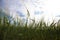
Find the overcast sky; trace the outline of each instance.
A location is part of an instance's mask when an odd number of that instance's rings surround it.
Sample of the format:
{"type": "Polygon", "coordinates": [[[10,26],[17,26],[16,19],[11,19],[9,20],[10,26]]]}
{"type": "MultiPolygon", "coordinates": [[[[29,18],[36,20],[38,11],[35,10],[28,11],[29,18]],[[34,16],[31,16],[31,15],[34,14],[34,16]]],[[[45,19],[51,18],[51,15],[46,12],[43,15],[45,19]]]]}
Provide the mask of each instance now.
{"type": "Polygon", "coordinates": [[[30,18],[33,19],[34,19],[35,16],[35,20],[38,20],[42,18],[40,17],[44,17],[46,21],[47,20],[51,20],[50,21],[55,18],[59,19],[60,15],[60,0],[1,0],[3,1],[0,0],[0,6],[3,6],[3,8],[8,8],[11,15],[13,14],[13,18],[14,16],[16,19],[16,15],[19,17],[26,17],[27,13],[26,8],[29,10],[30,14],[30,18]]]}

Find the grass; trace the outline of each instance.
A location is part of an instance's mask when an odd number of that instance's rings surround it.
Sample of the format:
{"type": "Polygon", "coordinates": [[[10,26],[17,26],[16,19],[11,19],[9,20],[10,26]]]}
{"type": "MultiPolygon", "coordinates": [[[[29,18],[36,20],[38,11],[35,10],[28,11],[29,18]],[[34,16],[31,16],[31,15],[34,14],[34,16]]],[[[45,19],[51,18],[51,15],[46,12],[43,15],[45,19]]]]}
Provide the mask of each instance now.
{"type": "Polygon", "coordinates": [[[10,21],[6,16],[2,17],[2,18],[0,17],[0,40],[60,40],[60,25],[58,25],[59,23],[55,23],[53,22],[49,26],[45,22],[41,20],[38,24],[35,24],[35,23],[30,24],[29,26],[27,26],[27,23],[25,24],[25,26],[22,26],[23,24],[20,25],[20,23],[19,23],[16,25],[16,22],[14,21],[14,23],[12,25],[10,21]],[[35,25],[34,25],[35,24],[35,25]],[[34,27],[33,27],[34,26],[34,27]]]}

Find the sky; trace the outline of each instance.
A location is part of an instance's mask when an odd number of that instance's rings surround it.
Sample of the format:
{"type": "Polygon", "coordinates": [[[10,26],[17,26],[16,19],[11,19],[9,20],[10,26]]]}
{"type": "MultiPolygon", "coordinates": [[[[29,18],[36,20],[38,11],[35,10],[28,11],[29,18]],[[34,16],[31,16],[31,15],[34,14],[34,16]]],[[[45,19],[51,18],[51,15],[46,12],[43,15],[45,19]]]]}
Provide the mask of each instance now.
{"type": "Polygon", "coordinates": [[[16,19],[18,16],[18,18],[22,18],[26,19],[27,15],[27,8],[29,11],[30,15],[30,19],[35,19],[36,21],[36,22],[40,20],[40,19],[44,17],[44,20],[47,21],[52,21],[54,18],[57,22],[58,19],[60,19],[60,0],[0,0],[0,6],[1,8],[1,5],[4,10],[4,11],[8,12],[6,13],[16,19]]]}

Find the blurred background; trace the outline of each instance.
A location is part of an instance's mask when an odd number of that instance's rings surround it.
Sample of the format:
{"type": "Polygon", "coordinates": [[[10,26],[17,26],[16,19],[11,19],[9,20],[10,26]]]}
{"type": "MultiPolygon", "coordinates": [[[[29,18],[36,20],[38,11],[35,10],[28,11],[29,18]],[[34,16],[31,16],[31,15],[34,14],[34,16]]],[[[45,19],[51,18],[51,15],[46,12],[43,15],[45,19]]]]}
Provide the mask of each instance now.
{"type": "Polygon", "coordinates": [[[47,22],[48,21],[52,22],[50,21],[55,20],[56,21],[60,19],[60,0],[0,0],[0,9],[4,10],[2,11],[6,13],[3,15],[7,15],[13,18],[14,18],[15,21],[18,17],[18,19],[26,20],[27,18],[27,13],[28,15],[27,10],[29,11],[29,17],[30,19],[28,20],[33,19],[37,22],[40,22],[38,21],[42,18],[45,18],[43,19],[47,22]]]}

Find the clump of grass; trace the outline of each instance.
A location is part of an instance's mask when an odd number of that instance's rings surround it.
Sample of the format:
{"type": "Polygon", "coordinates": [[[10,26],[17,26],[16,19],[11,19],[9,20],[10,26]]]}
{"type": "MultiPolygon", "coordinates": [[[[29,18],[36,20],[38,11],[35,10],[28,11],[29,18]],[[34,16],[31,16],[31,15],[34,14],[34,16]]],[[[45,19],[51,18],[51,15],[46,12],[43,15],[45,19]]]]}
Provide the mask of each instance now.
{"type": "MultiPolygon", "coordinates": [[[[24,27],[23,25],[20,25],[20,23],[17,22],[17,23],[14,21],[14,23],[12,25],[9,19],[5,15],[4,17],[0,17],[0,40],[60,40],[60,25],[57,24],[60,24],[60,23],[54,23],[54,21],[49,26],[48,25],[46,25],[46,23],[42,20],[39,23],[36,24],[36,23],[33,23],[31,25],[27,26],[28,23],[26,22],[26,23],[24,27]],[[35,26],[33,27],[33,25],[35,26]],[[16,24],[18,24],[16,25],[16,24]],[[2,19],[3,18],[3,19],[2,19]],[[35,25],[34,24],[35,24],[35,25]],[[56,25],[57,25],[57,26],[56,25]]],[[[1,13],[1,12],[0,12],[1,13]]]]}

